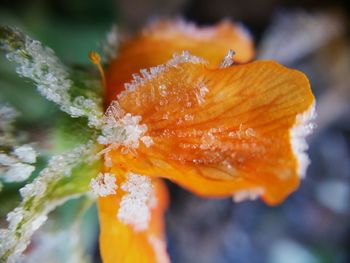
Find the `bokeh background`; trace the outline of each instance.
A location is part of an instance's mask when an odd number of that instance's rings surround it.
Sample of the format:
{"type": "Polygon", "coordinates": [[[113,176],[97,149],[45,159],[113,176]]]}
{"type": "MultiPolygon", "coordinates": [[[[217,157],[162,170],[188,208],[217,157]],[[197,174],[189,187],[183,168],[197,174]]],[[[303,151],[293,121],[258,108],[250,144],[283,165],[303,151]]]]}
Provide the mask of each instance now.
{"type": "MultiPolygon", "coordinates": [[[[168,249],[172,263],[350,263],[350,80],[349,1],[313,0],[298,1],[278,0],[231,0],[121,0],[117,1],[107,0],[94,1],[90,0],[2,0],[0,4],[0,24],[15,25],[50,47],[67,63],[77,65],[90,63],[87,55],[90,50],[99,50],[99,43],[113,24],[117,24],[124,32],[132,33],[154,18],[180,16],[200,24],[212,24],[226,18],[242,22],[255,40],[258,59],[274,59],[287,66],[301,70],[309,76],[318,104],[317,130],[309,137],[311,164],[299,190],[293,194],[280,206],[268,207],[259,201],[236,204],[229,199],[215,200],[199,198],[169,183],[171,199],[171,204],[166,216],[168,243],[168,249]]],[[[30,83],[16,76],[12,66],[0,56],[0,99],[9,102],[22,112],[19,122],[20,127],[28,133],[30,138],[40,144],[45,144],[45,131],[54,125],[55,106],[40,97],[30,83]]],[[[72,221],[70,216],[79,204],[75,201],[70,201],[51,216],[60,219],[46,225],[34,238],[32,246],[40,247],[25,262],[68,262],[61,259],[69,251],[65,247],[67,238],[74,243],[75,236],[57,231],[72,221]]],[[[98,228],[96,208],[92,206],[84,216],[83,229],[84,240],[83,249],[93,262],[99,262],[98,245],[98,228]]],[[[0,193],[0,211],[1,219],[19,200],[17,190],[20,185],[15,185],[0,193]]]]}

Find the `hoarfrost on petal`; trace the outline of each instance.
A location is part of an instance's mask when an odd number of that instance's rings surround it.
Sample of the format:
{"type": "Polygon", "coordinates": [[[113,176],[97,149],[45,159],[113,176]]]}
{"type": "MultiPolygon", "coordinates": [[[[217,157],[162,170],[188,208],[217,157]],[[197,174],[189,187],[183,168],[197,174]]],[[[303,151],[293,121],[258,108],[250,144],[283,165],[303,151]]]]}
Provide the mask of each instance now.
{"type": "MultiPolygon", "coordinates": [[[[159,65],[155,67],[151,67],[147,73],[145,69],[140,70],[142,77],[138,74],[133,74],[133,80],[129,83],[125,83],[124,86],[125,90],[118,95],[119,99],[126,96],[129,93],[135,91],[138,87],[143,86],[145,82],[153,79],[157,77],[161,73],[173,67],[177,67],[179,65],[183,63],[202,64],[206,65],[208,62],[202,58],[195,56],[191,54],[187,51],[184,51],[180,54],[173,54],[172,58],[164,64],[159,65]]],[[[158,90],[160,95],[164,97],[167,95],[166,86],[164,85],[160,85],[158,90]]]]}
{"type": "Polygon", "coordinates": [[[140,139],[148,148],[152,143],[152,138],[145,135],[148,129],[145,124],[140,124],[141,120],[141,116],[135,116],[129,113],[126,113],[122,110],[117,102],[113,102],[109,107],[106,112],[104,119],[104,124],[102,127],[102,133],[97,139],[99,143],[105,145],[110,145],[103,151],[107,154],[110,149],[121,147],[126,154],[130,150],[138,148],[140,139]]]}
{"type": "Polygon", "coordinates": [[[120,207],[118,211],[117,218],[124,223],[132,226],[135,231],[141,231],[145,230],[148,226],[149,222],[151,218],[151,207],[155,202],[155,195],[151,180],[151,179],[146,176],[141,175],[133,173],[128,173],[125,182],[121,185],[121,189],[126,192],[122,199],[120,203],[120,207]]]}
{"type": "Polygon", "coordinates": [[[305,112],[301,113],[296,116],[295,124],[290,131],[290,137],[292,149],[297,159],[297,172],[300,177],[303,178],[305,177],[307,168],[310,163],[308,156],[305,152],[308,148],[308,145],[306,141],[306,137],[311,134],[315,127],[313,121],[316,117],[316,104],[312,104],[305,112]]]}
{"type": "Polygon", "coordinates": [[[148,241],[152,247],[156,256],[157,263],[170,263],[170,260],[166,250],[166,246],[164,241],[160,240],[159,238],[154,235],[149,235],[148,237],[148,241]]]}
{"type": "Polygon", "coordinates": [[[227,54],[225,56],[220,65],[220,68],[225,68],[229,67],[234,63],[233,58],[233,57],[235,54],[236,53],[232,50],[229,50],[227,54]]]}
{"type": "Polygon", "coordinates": [[[115,175],[110,173],[99,173],[97,177],[90,180],[90,188],[92,193],[97,196],[101,196],[104,197],[110,195],[116,194],[116,190],[117,188],[115,175]]]}
{"type": "Polygon", "coordinates": [[[265,192],[264,188],[260,187],[257,187],[255,188],[244,190],[239,191],[233,194],[233,201],[237,203],[240,202],[247,200],[255,200],[265,193],[263,192],[265,192]]]}
{"type": "Polygon", "coordinates": [[[146,145],[144,146],[149,147],[154,143],[151,137],[149,136],[143,136],[141,139],[141,141],[146,145]]]}

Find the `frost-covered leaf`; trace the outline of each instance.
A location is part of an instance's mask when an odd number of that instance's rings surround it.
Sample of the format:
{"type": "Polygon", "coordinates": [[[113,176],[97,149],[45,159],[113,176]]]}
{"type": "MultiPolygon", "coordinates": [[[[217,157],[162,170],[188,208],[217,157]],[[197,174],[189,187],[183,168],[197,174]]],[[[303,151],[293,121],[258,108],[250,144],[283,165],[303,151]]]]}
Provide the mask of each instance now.
{"type": "Polygon", "coordinates": [[[89,121],[89,125],[93,127],[99,127],[101,124],[101,119],[103,112],[102,101],[99,95],[91,89],[86,89],[86,85],[85,81],[77,81],[76,74],[69,69],[59,60],[51,49],[43,46],[40,42],[30,38],[18,30],[7,27],[0,27],[0,47],[5,50],[7,59],[13,62],[17,65],[16,70],[19,75],[33,80],[36,85],[39,92],[47,99],[54,102],[59,105],[61,109],[73,117],[87,117],[89,121]]]}
{"type": "Polygon", "coordinates": [[[15,119],[18,115],[18,112],[13,108],[7,105],[1,103],[0,106],[0,146],[3,147],[7,147],[11,146],[15,143],[14,130],[14,123],[15,119]]]}
{"type": "MultiPolygon", "coordinates": [[[[83,196],[75,200],[71,200],[59,208],[49,216],[48,223],[33,236],[33,242],[30,251],[28,251],[23,259],[23,263],[33,263],[42,262],[59,263],[63,262],[68,263],[85,263],[92,262],[90,256],[87,252],[87,247],[84,243],[85,231],[92,232],[96,235],[97,233],[94,223],[97,223],[97,217],[95,222],[88,222],[86,215],[95,200],[88,196],[83,196]],[[88,223],[90,229],[86,229],[84,224],[88,223]]],[[[92,241],[94,239],[91,235],[92,241]]]]}
{"type": "Polygon", "coordinates": [[[79,146],[68,152],[53,157],[32,183],[28,184],[20,190],[23,199],[20,205],[7,215],[7,221],[10,223],[7,229],[0,229],[0,262],[17,262],[28,245],[33,234],[47,219],[47,215],[58,206],[67,200],[78,196],[88,191],[90,179],[95,176],[100,170],[100,160],[96,158],[96,153],[100,151],[100,147],[90,142],[79,146]]]}
{"type": "MultiPolygon", "coordinates": [[[[32,173],[35,169],[34,162],[35,164],[37,155],[35,150],[29,145],[18,145],[18,141],[16,137],[14,126],[15,117],[19,114],[12,108],[4,104],[0,104],[0,179],[6,182],[18,182],[26,180],[32,173]]],[[[2,186],[1,184],[0,191],[1,191],[2,186]]]]}

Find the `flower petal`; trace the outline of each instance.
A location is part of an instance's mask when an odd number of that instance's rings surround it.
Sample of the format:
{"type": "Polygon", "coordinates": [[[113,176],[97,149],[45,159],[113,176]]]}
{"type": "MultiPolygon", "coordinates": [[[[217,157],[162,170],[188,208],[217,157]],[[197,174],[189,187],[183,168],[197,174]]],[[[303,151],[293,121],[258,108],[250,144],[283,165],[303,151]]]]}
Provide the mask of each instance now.
{"type": "Polygon", "coordinates": [[[171,58],[175,52],[180,52],[187,50],[195,55],[200,56],[207,60],[213,66],[218,66],[226,53],[231,49],[235,51],[234,62],[246,62],[252,59],[254,52],[253,44],[250,36],[247,32],[241,25],[232,23],[228,21],[224,21],[215,26],[198,28],[194,25],[181,20],[173,21],[166,20],[155,22],[135,37],[123,43],[119,51],[117,59],[111,62],[107,74],[107,106],[123,88],[124,83],[128,82],[132,79],[132,74],[138,72],[142,69],[152,67],[164,63],[171,58]]]}
{"type": "MultiPolygon", "coordinates": [[[[100,249],[102,258],[104,263],[113,263],[117,262],[124,263],[133,263],[137,262],[148,263],[165,263],[169,262],[166,252],[166,247],[164,239],[163,213],[167,205],[167,191],[161,180],[155,179],[153,185],[157,201],[157,205],[151,209],[151,216],[149,224],[146,229],[135,231],[134,227],[121,221],[119,214],[122,205],[121,202],[127,193],[118,190],[117,195],[105,197],[100,197],[98,201],[100,228],[100,249]]],[[[133,207],[125,207],[129,209],[133,207]]]]}
{"type": "Polygon", "coordinates": [[[132,171],[152,176],[163,176],[198,194],[208,196],[225,196],[237,194],[237,201],[243,197],[252,198],[262,195],[263,199],[270,204],[279,203],[297,188],[300,179],[297,173],[301,172],[305,156],[302,152],[304,148],[299,146],[298,142],[303,142],[304,131],[309,127],[303,125],[309,118],[301,118],[302,114],[311,109],[315,101],[307,79],[301,72],[288,69],[274,62],[261,61],[243,65],[236,65],[223,69],[212,69],[187,56],[181,63],[174,64],[170,62],[151,77],[135,80],[130,88],[119,95],[118,102],[121,108],[126,112],[142,117],[141,122],[149,128],[147,134],[154,143],[148,147],[142,144],[135,153],[121,154],[119,148],[110,152],[113,162],[132,168],[132,171]]]}

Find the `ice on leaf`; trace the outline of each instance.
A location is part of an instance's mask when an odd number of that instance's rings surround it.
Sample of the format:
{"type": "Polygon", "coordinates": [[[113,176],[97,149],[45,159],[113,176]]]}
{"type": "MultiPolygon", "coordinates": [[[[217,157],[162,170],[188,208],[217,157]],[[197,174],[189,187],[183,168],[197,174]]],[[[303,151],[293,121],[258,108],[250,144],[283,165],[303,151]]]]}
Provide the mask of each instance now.
{"type": "Polygon", "coordinates": [[[87,117],[89,121],[89,125],[95,127],[99,127],[102,115],[102,106],[98,103],[96,98],[83,96],[73,96],[72,91],[78,83],[74,83],[70,77],[71,73],[69,69],[62,63],[50,48],[44,46],[38,41],[30,38],[19,30],[6,27],[0,27],[0,48],[5,50],[7,59],[16,64],[16,70],[19,75],[30,79],[34,82],[38,90],[45,98],[58,104],[63,111],[74,117],[87,117]]]}
{"type": "Polygon", "coordinates": [[[0,179],[6,182],[17,182],[26,180],[32,173],[35,169],[34,163],[36,162],[36,158],[37,154],[33,148],[29,145],[16,145],[19,143],[16,136],[14,128],[14,122],[17,112],[11,107],[4,104],[0,104],[0,179]]]}
{"type": "Polygon", "coordinates": [[[81,145],[66,153],[52,157],[48,164],[32,182],[24,186],[20,191],[22,198],[20,205],[10,212],[7,217],[8,225],[8,229],[0,229],[0,262],[6,262],[13,263],[18,261],[28,245],[33,234],[47,219],[47,215],[54,209],[69,199],[80,195],[88,190],[88,184],[91,178],[97,174],[96,169],[100,169],[96,155],[98,151],[95,144],[90,142],[81,145]]]}

